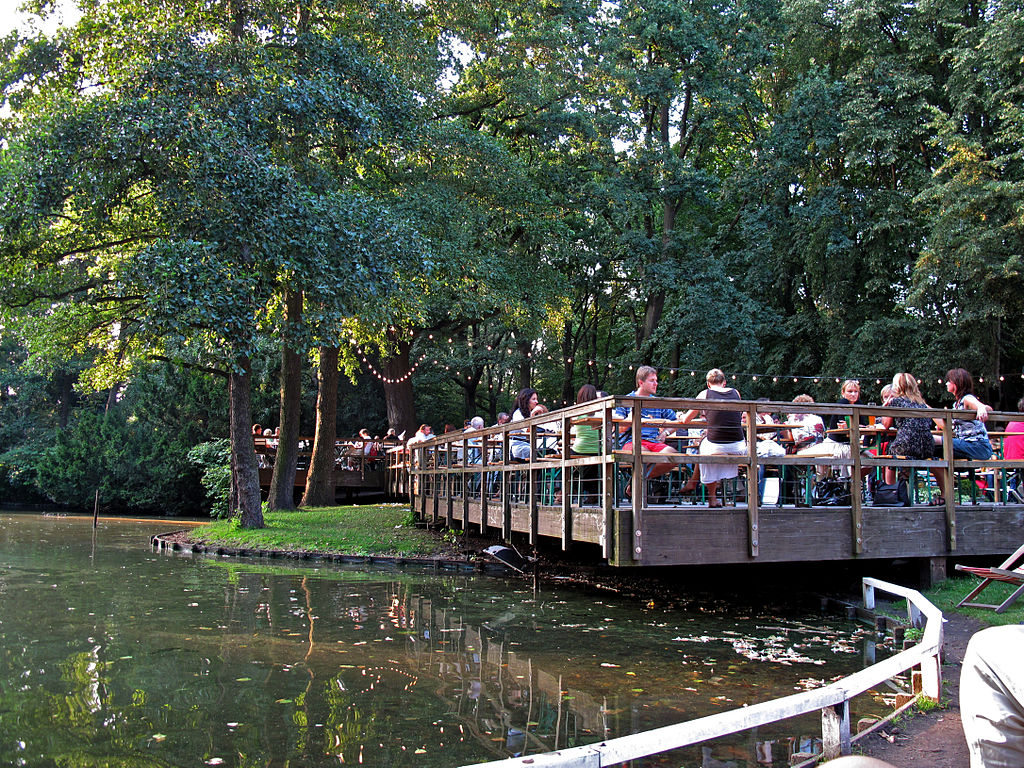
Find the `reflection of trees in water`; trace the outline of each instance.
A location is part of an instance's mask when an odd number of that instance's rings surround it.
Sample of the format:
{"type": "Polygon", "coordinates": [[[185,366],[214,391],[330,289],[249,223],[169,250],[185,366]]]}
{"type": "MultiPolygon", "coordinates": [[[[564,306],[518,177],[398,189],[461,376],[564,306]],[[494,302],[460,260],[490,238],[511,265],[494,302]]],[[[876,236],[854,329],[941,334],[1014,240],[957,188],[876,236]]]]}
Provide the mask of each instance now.
{"type": "Polygon", "coordinates": [[[51,682],[46,687],[27,684],[32,673],[42,672],[23,648],[16,652],[17,639],[7,636],[6,641],[16,641],[4,651],[4,665],[8,670],[23,669],[25,674],[13,685],[8,681],[0,682],[0,732],[6,736],[0,739],[0,765],[52,765],[85,768],[96,766],[120,766],[124,768],[162,768],[168,764],[157,757],[140,752],[140,731],[136,725],[145,722],[146,696],[140,692],[121,703],[115,702],[110,681],[112,665],[101,660],[101,647],[97,646],[87,651],[72,653],[57,665],[60,671],[60,690],[51,682]]]}
{"type": "MultiPolygon", "coordinates": [[[[220,757],[237,766],[298,763],[311,766],[358,762],[368,765],[453,765],[508,755],[571,747],[652,727],[652,711],[682,720],[678,692],[630,693],[628,687],[612,688],[612,677],[622,678],[626,670],[594,671],[593,665],[562,666],[546,643],[567,648],[566,637],[584,641],[583,625],[544,625],[538,607],[505,592],[485,603],[459,579],[314,577],[310,572],[289,575],[247,567],[230,568],[226,578],[183,578],[160,621],[140,620],[141,610],[105,587],[103,598],[120,609],[106,611],[106,630],[93,630],[98,646],[62,662],[60,691],[48,680],[22,692],[0,680],[0,725],[8,712],[18,712],[32,754],[66,765],[97,765],[101,755],[121,765],[159,766],[164,753],[173,765],[179,756],[220,757]],[[171,601],[180,600],[180,613],[171,614],[171,601]],[[465,616],[488,617],[473,624],[465,616]]],[[[626,645],[625,654],[644,652],[629,648],[629,634],[643,627],[624,623],[621,636],[602,626],[611,639],[597,641],[601,647],[626,645]]],[[[0,764],[13,764],[24,755],[0,738],[0,764]]],[[[40,668],[27,656],[17,663],[5,649],[5,670],[40,668]]],[[[713,690],[681,676],[684,685],[694,684],[705,702],[713,690]]],[[[740,740],[742,749],[752,754],[755,747],[740,740]]],[[[715,759],[729,757],[716,746],[715,759]]]]}

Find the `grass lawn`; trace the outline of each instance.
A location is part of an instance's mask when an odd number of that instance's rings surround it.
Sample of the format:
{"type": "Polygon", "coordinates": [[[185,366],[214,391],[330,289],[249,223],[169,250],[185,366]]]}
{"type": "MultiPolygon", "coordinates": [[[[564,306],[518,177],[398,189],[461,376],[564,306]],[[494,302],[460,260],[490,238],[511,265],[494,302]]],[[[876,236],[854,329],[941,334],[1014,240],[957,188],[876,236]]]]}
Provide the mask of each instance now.
{"type": "Polygon", "coordinates": [[[407,503],[312,508],[286,512],[278,511],[264,514],[266,527],[258,530],[242,530],[226,520],[220,520],[193,531],[190,536],[194,542],[258,549],[368,555],[431,556],[451,554],[451,546],[441,537],[424,529],[415,527],[407,503]]]}
{"type": "MultiPolygon", "coordinates": [[[[957,575],[935,585],[932,589],[921,592],[925,597],[944,613],[956,612],[979,620],[990,625],[1016,624],[1024,621],[1024,594],[1001,615],[990,609],[963,607],[957,608],[956,604],[982,581],[979,577],[957,575]]],[[[994,605],[1001,604],[1017,587],[1000,581],[989,585],[975,600],[994,605]]]]}

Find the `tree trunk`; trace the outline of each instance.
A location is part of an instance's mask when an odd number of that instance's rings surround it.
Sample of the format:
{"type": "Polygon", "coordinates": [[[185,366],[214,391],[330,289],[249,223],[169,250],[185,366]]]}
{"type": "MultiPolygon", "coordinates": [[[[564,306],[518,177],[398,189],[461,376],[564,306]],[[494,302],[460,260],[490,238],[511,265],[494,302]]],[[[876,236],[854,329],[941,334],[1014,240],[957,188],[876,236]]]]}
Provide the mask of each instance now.
{"type": "Polygon", "coordinates": [[[407,341],[398,341],[396,355],[381,360],[381,367],[384,377],[392,381],[383,381],[387,413],[388,426],[398,433],[405,432],[407,437],[411,437],[416,431],[418,427],[415,410],[414,393],[411,378],[408,374],[411,369],[410,360],[411,343],[407,341]]]}
{"type": "Polygon", "coordinates": [[[339,347],[321,347],[318,374],[318,392],[316,408],[316,420],[313,453],[307,475],[306,485],[301,502],[301,506],[329,506],[335,504],[335,491],[334,478],[339,347]]]}
{"type": "Polygon", "coordinates": [[[300,320],[302,308],[302,292],[286,290],[285,301],[285,330],[283,337],[281,362],[280,411],[279,423],[280,431],[271,484],[268,495],[268,509],[295,509],[294,486],[299,448],[301,405],[301,357],[288,342],[292,328],[300,320]]]}
{"type": "Polygon", "coordinates": [[[58,423],[58,428],[62,430],[68,426],[75,396],[73,387],[77,378],[76,374],[63,372],[57,375],[57,384],[59,392],[58,423]]]}
{"type": "Polygon", "coordinates": [[[642,352],[649,355],[652,351],[650,347],[652,338],[660,322],[666,299],[666,294],[664,290],[658,289],[647,296],[640,346],[642,352]]]}
{"type": "Polygon", "coordinates": [[[231,464],[242,528],[263,528],[264,523],[260,497],[259,475],[252,433],[252,417],[250,385],[251,364],[246,356],[241,360],[243,373],[231,371],[229,375],[229,393],[231,464]]]}
{"type": "Polygon", "coordinates": [[[520,353],[518,377],[519,379],[519,390],[526,388],[531,387],[532,369],[532,362],[528,355],[532,349],[532,343],[528,341],[521,342],[517,345],[520,353]]]}
{"type": "Polygon", "coordinates": [[[562,401],[567,404],[575,403],[574,378],[574,363],[576,352],[572,330],[572,320],[566,320],[563,326],[562,355],[563,363],[561,395],[562,401]]]}

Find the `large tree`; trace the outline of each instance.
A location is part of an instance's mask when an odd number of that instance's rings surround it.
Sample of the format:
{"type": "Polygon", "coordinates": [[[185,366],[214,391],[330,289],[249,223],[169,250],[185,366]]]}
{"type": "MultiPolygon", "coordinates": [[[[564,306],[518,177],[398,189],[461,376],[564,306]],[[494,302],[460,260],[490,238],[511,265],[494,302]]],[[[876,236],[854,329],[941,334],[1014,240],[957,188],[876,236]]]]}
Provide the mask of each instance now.
{"type": "Polygon", "coordinates": [[[396,230],[413,233],[403,220],[374,203],[337,166],[347,155],[404,119],[408,102],[389,73],[377,66],[324,15],[300,34],[293,21],[296,4],[268,2],[177,8],[143,0],[116,0],[84,9],[83,20],[53,37],[21,41],[5,71],[4,94],[15,115],[7,121],[0,206],[5,304],[29,334],[67,344],[92,344],[101,350],[100,362],[114,369],[143,354],[185,354],[228,372],[233,476],[243,526],[262,526],[256,462],[251,439],[250,386],[251,355],[275,297],[287,286],[304,291],[318,335],[336,333],[342,317],[366,301],[387,295],[393,257],[418,256],[416,236],[389,237],[396,230]]]}

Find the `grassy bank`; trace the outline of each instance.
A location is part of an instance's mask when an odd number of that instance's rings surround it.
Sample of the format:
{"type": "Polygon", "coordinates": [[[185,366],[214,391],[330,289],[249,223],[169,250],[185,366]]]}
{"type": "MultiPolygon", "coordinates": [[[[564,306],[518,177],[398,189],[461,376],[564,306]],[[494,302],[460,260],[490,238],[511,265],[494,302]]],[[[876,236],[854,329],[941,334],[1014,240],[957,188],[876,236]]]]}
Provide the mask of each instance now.
{"type": "MultiPolygon", "coordinates": [[[[929,590],[923,590],[922,594],[940,610],[944,613],[958,613],[978,620],[989,625],[1018,624],[1024,621],[1024,596],[1020,597],[1005,613],[998,614],[992,609],[965,607],[956,607],[956,604],[982,582],[979,577],[957,575],[939,583],[929,590]]],[[[975,599],[994,606],[1000,604],[1016,589],[1012,585],[1000,582],[991,584],[975,599]]]]}
{"type": "Polygon", "coordinates": [[[452,554],[452,542],[414,525],[407,504],[384,504],[312,508],[285,512],[270,512],[265,515],[266,528],[255,530],[242,530],[229,521],[221,520],[191,532],[191,541],[247,548],[286,551],[308,551],[359,555],[444,556],[452,554]]]}

